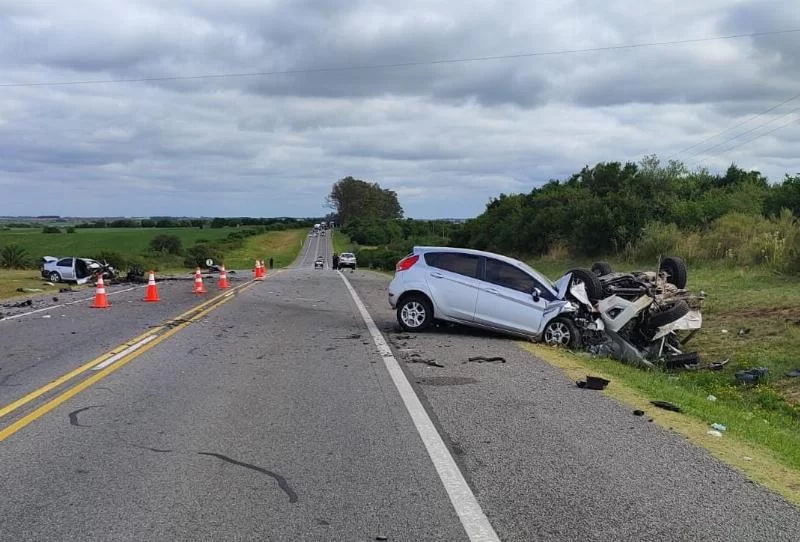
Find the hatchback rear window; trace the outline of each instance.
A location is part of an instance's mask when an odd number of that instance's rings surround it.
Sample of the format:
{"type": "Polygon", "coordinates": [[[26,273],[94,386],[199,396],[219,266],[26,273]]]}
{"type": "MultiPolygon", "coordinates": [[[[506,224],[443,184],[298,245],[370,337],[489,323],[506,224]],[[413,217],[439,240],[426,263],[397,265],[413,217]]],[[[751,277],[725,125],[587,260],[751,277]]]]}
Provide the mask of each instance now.
{"type": "Polygon", "coordinates": [[[431,252],[424,255],[426,264],[432,267],[455,273],[473,278],[478,278],[478,273],[479,257],[474,255],[451,252],[431,252]]]}

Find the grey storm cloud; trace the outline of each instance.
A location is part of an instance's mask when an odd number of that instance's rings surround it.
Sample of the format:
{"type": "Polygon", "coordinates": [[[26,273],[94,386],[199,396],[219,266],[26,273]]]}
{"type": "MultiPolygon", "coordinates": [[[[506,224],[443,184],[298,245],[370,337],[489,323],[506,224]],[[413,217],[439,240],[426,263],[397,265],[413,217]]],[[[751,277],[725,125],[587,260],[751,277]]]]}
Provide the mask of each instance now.
{"type": "Polygon", "coordinates": [[[409,216],[473,216],[481,211],[488,199],[502,192],[526,191],[600,161],[638,160],[648,153],[685,160],[688,165],[721,169],[732,162],[762,171],[775,180],[799,169],[794,156],[800,129],[790,111],[800,106],[800,98],[689,152],[678,152],[796,94],[800,32],[706,42],[463,62],[425,62],[617,46],[800,28],[800,9],[794,1],[596,1],[488,2],[481,0],[388,0],[378,3],[365,0],[178,0],[167,3],[156,0],[0,1],[0,84],[54,82],[109,81],[82,85],[0,86],[0,214],[126,215],[319,215],[332,182],[349,174],[396,189],[409,216]],[[266,73],[233,77],[191,78],[197,75],[266,73]],[[735,135],[763,123],[762,127],[736,140],[735,135]],[[417,62],[421,65],[368,68],[417,62]],[[702,152],[734,135],[730,142],[702,152]]]}

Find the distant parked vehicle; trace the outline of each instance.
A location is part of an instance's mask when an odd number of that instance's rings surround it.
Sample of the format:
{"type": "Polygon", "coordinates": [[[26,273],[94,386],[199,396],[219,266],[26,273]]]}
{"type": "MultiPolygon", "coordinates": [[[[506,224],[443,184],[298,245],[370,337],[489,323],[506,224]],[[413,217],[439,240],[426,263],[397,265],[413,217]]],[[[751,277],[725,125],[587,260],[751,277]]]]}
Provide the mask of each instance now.
{"type": "Polygon", "coordinates": [[[317,269],[323,269],[325,264],[325,260],[321,257],[319,257],[315,260],[314,264],[314,268],[317,269]]]}
{"type": "Polygon", "coordinates": [[[350,268],[351,270],[355,270],[357,266],[357,262],[356,257],[353,253],[349,252],[345,252],[340,255],[338,267],[341,269],[346,268],[350,268]]]}
{"type": "Polygon", "coordinates": [[[71,257],[61,258],[46,256],[42,258],[40,269],[42,277],[54,283],[63,282],[74,282],[77,284],[84,284],[94,280],[101,275],[106,279],[117,278],[117,270],[105,262],[101,262],[88,258],[71,257]]]}

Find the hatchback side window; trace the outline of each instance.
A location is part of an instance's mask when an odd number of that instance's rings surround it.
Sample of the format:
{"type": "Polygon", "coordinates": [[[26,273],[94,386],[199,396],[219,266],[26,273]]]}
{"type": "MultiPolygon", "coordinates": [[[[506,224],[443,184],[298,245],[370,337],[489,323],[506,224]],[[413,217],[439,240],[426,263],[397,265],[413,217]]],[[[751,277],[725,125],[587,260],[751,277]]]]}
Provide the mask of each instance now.
{"type": "Polygon", "coordinates": [[[73,262],[72,258],[66,258],[57,262],[57,266],[62,267],[72,267],[73,262]]]}
{"type": "Polygon", "coordinates": [[[537,285],[535,279],[516,267],[501,261],[487,258],[486,263],[486,281],[497,285],[529,294],[532,292],[537,285]]]}
{"type": "Polygon", "coordinates": [[[441,252],[439,253],[426,253],[424,257],[427,265],[443,270],[473,278],[478,278],[478,273],[479,257],[474,255],[448,252],[441,252]]]}

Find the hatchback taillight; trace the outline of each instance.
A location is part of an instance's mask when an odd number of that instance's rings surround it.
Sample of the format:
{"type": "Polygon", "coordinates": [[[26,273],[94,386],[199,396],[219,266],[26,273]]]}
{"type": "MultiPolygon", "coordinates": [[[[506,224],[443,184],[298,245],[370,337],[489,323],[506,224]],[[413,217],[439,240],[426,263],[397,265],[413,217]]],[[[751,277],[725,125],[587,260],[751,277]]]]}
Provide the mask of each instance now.
{"type": "Polygon", "coordinates": [[[415,265],[419,259],[419,255],[411,255],[399,261],[396,266],[396,271],[404,271],[409,269],[415,265]]]}

